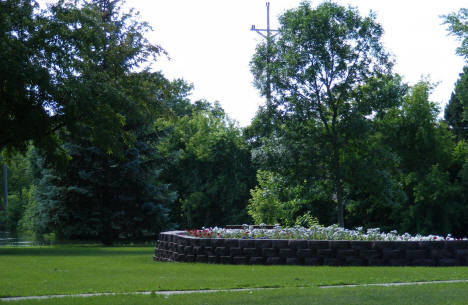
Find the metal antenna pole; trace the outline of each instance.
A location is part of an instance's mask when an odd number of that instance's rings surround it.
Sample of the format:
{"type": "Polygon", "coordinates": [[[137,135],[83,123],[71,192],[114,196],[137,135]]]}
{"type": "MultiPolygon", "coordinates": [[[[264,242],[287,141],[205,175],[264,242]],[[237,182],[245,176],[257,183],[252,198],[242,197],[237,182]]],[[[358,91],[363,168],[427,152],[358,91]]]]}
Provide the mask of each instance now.
{"type": "Polygon", "coordinates": [[[7,166],[4,162],[3,167],[3,185],[4,201],[4,205],[5,211],[8,206],[8,190],[7,170],[7,166]]]}
{"type": "MultiPolygon", "coordinates": [[[[270,37],[270,20],[269,15],[270,3],[268,2],[266,3],[267,11],[267,39],[271,38],[270,37]]],[[[268,43],[269,43],[268,39],[267,42],[268,43]]]]}
{"type": "Polygon", "coordinates": [[[260,35],[267,40],[267,72],[266,70],[267,76],[267,105],[271,105],[271,81],[269,68],[270,64],[270,44],[271,38],[273,38],[277,33],[273,35],[269,34],[272,32],[278,32],[278,30],[274,30],[270,29],[270,20],[269,16],[270,8],[270,3],[268,2],[266,3],[267,11],[267,28],[265,29],[257,29],[254,24],[253,26],[252,24],[251,30],[256,32],[260,35]],[[262,33],[266,31],[266,36],[262,33]]]}

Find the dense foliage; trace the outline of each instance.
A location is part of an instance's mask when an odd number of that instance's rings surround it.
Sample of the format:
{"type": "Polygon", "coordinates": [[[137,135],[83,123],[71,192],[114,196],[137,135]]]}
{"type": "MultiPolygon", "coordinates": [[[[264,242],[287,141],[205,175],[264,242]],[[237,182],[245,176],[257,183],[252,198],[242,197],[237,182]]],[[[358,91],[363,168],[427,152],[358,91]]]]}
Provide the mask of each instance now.
{"type": "Polygon", "coordinates": [[[448,103],[445,108],[445,114],[444,112],[445,119],[451,130],[458,140],[463,140],[468,141],[468,66],[465,66],[460,76],[455,85],[455,88],[448,103]]]}
{"type": "Polygon", "coordinates": [[[171,209],[171,219],[181,227],[198,227],[213,224],[222,225],[249,222],[245,207],[249,197],[249,189],[253,187],[255,182],[255,171],[252,166],[249,151],[241,132],[229,119],[219,105],[212,106],[205,102],[201,101],[193,105],[186,103],[183,111],[178,111],[172,120],[159,120],[158,125],[160,132],[166,134],[158,147],[167,159],[167,165],[162,175],[164,179],[179,195],[178,199],[171,209]]]}
{"type": "MultiPolygon", "coordinates": [[[[191,85],[183,80],[168,81],[162,72],[154,72],[163,49],[144,38],[150,27],[139,20],[136,12],[122,10],[122,0],[60,0],[41,11],[34,0],[0,0],[0,150],[2,161],[8,164],[9,207],[0,211],[0,230],[29,232],[39,236],[52,233],[58,238],[96,240],[107,243],[123,240],[152,239],[160,230],[246,223],[312,226],[337,224],[348,227],[379,228],[383,230],[460,237],[468,235],[468,69],[464,66],[441,120],[439,106],[430,100],[431,82],[424,79],[411,87],[392,71],[393,63],[381,42],[383,32],[374,15],[364,16],[355,9],[328,2],[314,6],[306,1],[281,15],[279,33],[258,46],[250,64],[256,86],[267,99],[266,105],[260,107],[250,126],[240,129],[217,103],[190,100],[191,85]]],[[[462,42],[456,53],[466,58],[466,10],[443,17],[449,31],[462,42]]],[[[332,226],[340,232],[352,232],[332,226]]]]}
{"type": "MultiPolygon", "coordinates": [[[[339,225],[375,227],[428,234],[432,233],[466,235],[467,186],[466,181],[466,97],[465,74],[461,75],[446,111],[448,126],[438,119],[439,109],[429,98],[431,84],[424,80],[410,88],[403,84],[400,77],[391,72],[391,64],[380,42],[382,28],[376,23],[373,15],[362,17],[352,8],[348,9],[332,3],[323,3],[314,8],[307,2],[287,12],[280,19],[279,35],[267,43],[259,45],[251,63],[257,86],[262,94],[270,98],[264,108],[260,109],[248,130],[252,148],[253,159],[259,168],[258,177],[259,186],[252,191],[249,212],[257,223],[265,222],[289,225],[304,213],[309,212],[325,224],[336,223],[329,215],[337,212],[339,225]]],[[[451,30],[459,37],[463,37],[463,19],[453,19],[462,13],[447,18],[451,30]]]]}
{"type": "Polygon", "coordinates": [[[367,132],[369,117],[374,111],[377,115],[398,103],[398,89],[389,88],[394,84],[388,82],[391,77],[391,65],[380,41],[383,32],[373,16],[362,18],[356,10],[345,8],[333,3],[326,2],[313,9],[309,3],[300,4],[299,8],[288,11],[281,17],[278,38],[273,42],[258,47],[252,62],[252,71],[256,78],[256,84],[263,93],[267,92],[271,85],[273,99],[267,106],[275,117],[276,128],[287,133],[297,133],[308,142],[302,147],[320,161],[321,168],[310,169],[316,174],[307,178],[319,178],[327,180],[336,198],[338,224],[344,226],[344,205],[347,198],[345,164],[343,157],[347,150],[367,132]],[[370,87],[378,93],[371,98],[363,95],[369,92],[370,87]],[[264,75],[271,75],[271,79],[264,75]]]}
{"type": "Polygon", "coordinates": [[[444,23],[448,25],[448,29],[452,35],[458,38],[457,39],[461,41],[461,45],[456,50],[458,55],[464,56],[466,61],[468,61],[468,8],[462,8],[456,13],[452,13],[444,17],[445,21],[444,23]]]}
{"type": "Polygon", "coordinates": [[[0,85],[0,150],[7,148],[25,151],[27,146],[26,140],[33,140],[38,144],[43,144],[48,142],[51,132],[65,122],[59,113],[54,113],[62,104],[56,100],[56,94],[51,68],[53,60],[47,50],[47,42],[41,34],[42,17],[34,14],[35,2],[26,0],[11,0],[7,1],[0,1],[0,85]]]}

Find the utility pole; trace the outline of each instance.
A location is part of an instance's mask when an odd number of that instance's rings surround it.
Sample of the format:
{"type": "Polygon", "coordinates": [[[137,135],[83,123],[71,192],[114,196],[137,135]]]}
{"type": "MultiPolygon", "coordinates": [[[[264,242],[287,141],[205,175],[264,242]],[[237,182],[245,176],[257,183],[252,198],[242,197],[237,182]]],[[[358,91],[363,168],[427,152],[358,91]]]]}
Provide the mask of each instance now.
{"type": "Polygon", "coordinates": [[[267,28],[265,29],[257,29],[254,24],[253,26],[252,24],[251,30],[256,32],[260,35],[267,40],[267,71],[266,69],[267,77],[267,105],[268,107],[271,103],[271,81],[270,70],[270,47],[271,39],[278,33],[276,33],[272,35],[271,32],[278,32],[278,30],[274,29],[270,29],[270,18],[269,14],[270,4],[269,2],[266,3],[267,11],[267,28]],[[264,34],[266,31],[266,35],[264,34]]]}
{"type": "Polygon", "coordinates": [[[7,184],[8,186],[7,173],[7,166],[4,162],[3,167],[3,186],[4,204],[4,208],[6,211],[8,204],[8,189],[7,184]]]}

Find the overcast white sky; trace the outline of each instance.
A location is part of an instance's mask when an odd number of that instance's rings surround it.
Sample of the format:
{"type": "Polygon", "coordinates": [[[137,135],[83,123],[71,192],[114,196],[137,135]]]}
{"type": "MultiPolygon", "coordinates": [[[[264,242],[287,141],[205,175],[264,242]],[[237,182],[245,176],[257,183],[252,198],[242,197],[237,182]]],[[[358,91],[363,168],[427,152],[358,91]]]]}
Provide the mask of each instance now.
{"type": "MultiPolygon", "coordinates": [[[[249,69],[249,63],[256,46],[262,39],[257,33],[249,31],[253,23],[259,28],[266,28],[266,0],[127,0],[127,6],[132,7],[139,11],[143,20],[149,22],[155,31],[148,35],[149,40],[160,45],[168,52],[170,59],[161,58],[154,66],[154,70],[161,70],[169,79],[182,78],[195,85],[191,100],[206,99],[211,102],[219,101],[229,116],[243,126],[249,124],[259,106],[265,103],[252,84],[253,78],[249,69]]],[[[382,24],[385,31],[383,39],[386,47],[394,55],[396,62],[395,71],[402,75],[408,84],[413,84],[426,75],[439,84],[431,96],[432,100],[438,102],[442,109],[448,100],[464,64],[462,58],[455,55],[455,50],[459,43],[454,37],[447,35],[440,16],[457,11],[462,7],[466,7],[466,0],[336,0],[339,4],[356,6],[362,15],[367,15],[370,9],[377,14],[377,21],[382,24]]],[[[277,19],[285,10],[299,6],[300,0],[270,0],[270,17],[272,29],[278,25],[277,19]]],[[[322,1],[312,1],[314,6],[322,1]]]]}
{"type": "MultiPolygon", "coordinates": [[[[155,65],[155,69],[160,70],[170,79],[182,78],[194,84],[193,100],[204,98],[212,102],[216,100],[220,102],[225,111],[242,126],[247,126],[259,106],[264,102],[252,84],[253,79],[249,69],[249,62],[257,44],[262,38],[250,29],[253,23],[258,27],[266,27],[266,0],[127,0],[127,5],[134,7],[141,13],[142,19],[149,22],[155,31],[149,35],[150,40],[160,45],[169,53],[170,61],[162,59],[155,65]]],[[[394,70],[401,74],[408,83],[413,84],[419,80],[422,75],[429,75],[432,81],[440,82],[431,97],[435,101],[439,102],[442,108],[448,100],[464,64],[462,58],[455,55],[455,50],[459,43],[454,37],[448,35],[439,16],[457,11],[467,5],[465,0],[343,0],[337,0],[339,4],[357,6],[361,14],[367,15],[370,9],[377,14],[377,21],[382,24],[385,31],[383,39],[386,47],[394,56],[397,64],[394,70]]],[[[287,9],[297,7],[301,0],[270,0],[270,16],[272,28],[278,26],[277,17],[287,9]]],[[[321,2],[312,0],[313,6],[321,2]]]]}

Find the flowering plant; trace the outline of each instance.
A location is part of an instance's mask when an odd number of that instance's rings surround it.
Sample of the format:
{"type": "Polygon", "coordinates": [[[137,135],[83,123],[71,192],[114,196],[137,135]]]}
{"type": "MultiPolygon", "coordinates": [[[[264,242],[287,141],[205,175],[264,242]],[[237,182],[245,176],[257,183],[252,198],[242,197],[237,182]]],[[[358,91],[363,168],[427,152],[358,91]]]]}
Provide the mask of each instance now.
{"type": "MultiPolygon", "coordinates": [[[[365,230],[361,227],[358,227],[353,230],[342,228],[337,225],[328,226],[314,225],[308,228],[298,226],[290,228],[283,228],[276,224],[273,229],[262,228],[262,224],[258,227],[243,225],[243,229],[235,229],[217,228],[219,227],[186,230],[186,234],[193,237],[210,238],[250,239],[291,239],[314,240],[350,240],[373,241],[432,241],[455,240],[450,234],[445,237],[434,235],[423,236],[418,234],[413,236],[408,233],[400,235],[395,230],[388,233],[380,232],[380,228],[374,228],[365,230]]],[[[461,240],[468,240],[466,237],[461,240]]]]}
{"type": "Polygon", "coordinates": [[[213,230],[210,228],[203,228],[202,230],[194,229],[190,229],[186,230],[186,233],[191,236],[197,237],[208,238],[212,238],[213,236],[213,230]]]}

